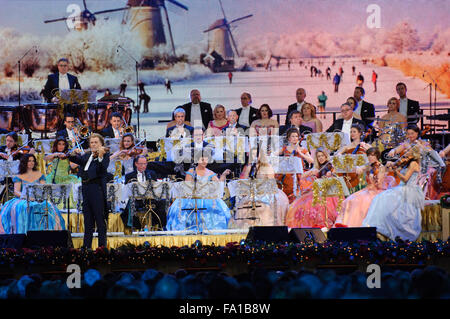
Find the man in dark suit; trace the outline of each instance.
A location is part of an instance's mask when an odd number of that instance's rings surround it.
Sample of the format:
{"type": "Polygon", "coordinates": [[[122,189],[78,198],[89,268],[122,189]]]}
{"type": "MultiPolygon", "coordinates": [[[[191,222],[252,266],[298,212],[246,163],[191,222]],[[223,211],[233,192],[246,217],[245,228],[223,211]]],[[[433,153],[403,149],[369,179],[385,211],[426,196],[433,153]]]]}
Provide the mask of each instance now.
{"type": "Polygon", "coordinates": [[[211,106],[211,104],[201,101],[201,96],[199,90],[195,89],[190,92],[191,102],[181,106],[185,111],[185,120],[191,123],[194,127],[201,126],[205,131],[208,127],[209,122],[213,120],[213,112],[211,106]]]}
{"type": "Polygon", "coordinates": [[[49,75],[46,83],[42,92],[48,103],[51,103],[55,95],[56,90],[61,89],[81,89],[81,87],[76,76],[67,73],[69,68],[69,64],[68,59],[64,58],[58,59],[58,72],[53,74],[49,75]]]}
{"type": "Polygon", "coordinates": [[[123,134],[123,132],[121,132],[121,126],[122,122],[121,118],[121,114],[117,112],[115,112],[111,114],[110,122],[110,126],[107,127],[100,132],[100,133],[103,137],[114,138],[120,138],[123,134]]]}
{"type": "Polygon", "coordinates": [[[296,91],[296,96],[297,102],[292,104],[288,106],[288,109],[286,114],[286,118],[285,125],[288,125],[289,123],[289,116],[293,111],[298,110],[296,111],[301,111],[301,107],[307,102],[305,102],[306,92],[304,88],[298,88],[296,91]]]}
{"type": "Polygon", "coordinates": [[[401,82],[399,82],[396,86],[396,90],[399,96],[400,102],[399,112],[405,116],[407,117],[407,121],[410,123],[416,123],[419,121],[419,117],[415,117],[420,114],[420,109],[419,102],[414,100],[408,99],[406,95],[407,91],[407,88],[405,84],[401,82]]]}
{"type": "Polygon", "coordinates": [[[89,137],[89,144],[91,151],[81,155],[79,149],[74,150],[77,155],[68,156],[70,161],[79,165],[79,170],[78,175],[82,181],[82,190],[83,202],[82,207],[84,219],[84,226],[85,230],[83,244],[83,248],[91,248],[95,223],[97,225],[98,239],[98,247],[107,247],[107,229],[106,222],[108,218],[106,198],[106,184],[107,170],[110,160],[110,154],[105,151],[104,144],[104,140],[101,135],[94,133],[89,137]]]}
{"type": "MultiPolygon", "coordinates": [[[[147,169],[147,161],[146,156],[140,155],[136,157],[134,164],[136,166],[134,171],[125,175],[125,184],[133,182],[139,182],[143,183],[149,181],[154,181],[157,179],[157,175],[155,171],[147,169]]],[[[166,210],[165,212],[166,200],[151,200],[155,206],[154,210],[157,216],[152,215],[151,217],[153,226],[156,226],[158,229],[163,230],[166,224],[166,210]]],[[[130,220],[129,215],[130,203],[128,203],[123,213],[121,213],[121,218],[125,226],[133,227],[138,229],[142,229],[141,222],[137,216],[133,216],[133,221],[130,220]]],[[[135,205],[137,211],[147,211],[145,200],[136,200],[135,205]]]]}
{"type": "Polygon", "coordinates": [[[241,103],[242,107],[235,110],[239,118],[238,123],[243,126],[250,127],[253,121],[257,119],[258,119],[258,109],[255,108],[251,106],[252,100],[251,96],[249,93],[245,92],[241,94],[241,103]]]}
{"type": "Polygon", "coordinates": [[[279,130],[279,135],[281,136],[286,134],[288,129],[292,128],[296,128],[299,130],[300,134],[307,134],[312,133],[312,129],[310,127],[304,126],[302,124],[302,120],[300,111],[295,110],[290,113],[288,117],[290,122],[290,124],[281,126],[279,130]]]}
{"type": "Polygon", "coordinates": [[[76,146],[76,144],[77,140],[81,147],[86,148],[90,147],[89,146],[87,140],[82,140],[77,129],[74,127],[75,121],[75,119],[73,115],[69,113],[65,114],[65,118],[64,122],[65,128],[56,132],[56,137],[60,137],[60,136],[69,141],[70,141],[71,148],[72,147],[76,146]]]}
{"type": "Polygon", "coordinates": [[[193,133],[194,129],[194,128],[190,126],[185,124],[185,110],[181,107],[176,109],[173,113],[176,124],[175,126],[169,127],[166,131],[166,137],[180,138],[184,138],[191,137],[193,133]]]}
{"type": "Polygon", "coordinates": [[[350,132],[352,124],[361,124],[365,129],[365,123],[361,120],[358,119],[353,116],[353,110],[351,105],[347,103],[345,103],[341,105],[341,112],[342,118],[336,120],[327,130],[327,132],[342,132],[347,133],[350,137],[350,132]]]}
{"type": "Polygon", "coordinates": [[[375,117],[375,109],[374,105],[363,100],[363,99],[365,95],[365,90],[361,87],[355,87],[354,92],[354,98],[356,99],[357,103],[353,111],[353,115],[355,115],[360,116],[362,121],[365,123],[365,127],[367,127],[372,126],[373,120],[375,117]],[[369,120],[368,118],[373,118],[369,120]]]}

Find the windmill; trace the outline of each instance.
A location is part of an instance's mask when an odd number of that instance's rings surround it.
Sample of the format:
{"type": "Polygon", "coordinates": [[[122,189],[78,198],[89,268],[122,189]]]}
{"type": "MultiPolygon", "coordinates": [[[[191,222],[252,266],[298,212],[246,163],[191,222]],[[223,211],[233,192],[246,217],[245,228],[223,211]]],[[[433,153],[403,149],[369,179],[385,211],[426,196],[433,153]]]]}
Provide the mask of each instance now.
{"type": "Polygon", "coordinates": [[[208,40],[209,53],[215,51],[225,59],[229,59],[234,57],[234,51],[237,57],[240,57],[236,42],[231,31],[231,25],[239,21],[249,18],[253,16],[253,14],[247,15],[233,20],[229,22],[226,17],[225,12],[223,8],[221,0],[219,0],[220,7],[223,14],[223,19],[219,19],[214,22],[208,29],[202,32],[207,33],[213,31],[212,38],[209,42],[208,40]],[[231,39],[231,45],[230,42],[230,37],[231,39]]]}
{"type": "Polygon", "coordinates": [[[70,21],[76,30],[80,31],[85,30],[91,25],[95,26],[96,19],[95,15],[119,11],[128,10],[130,7],[125,7],[121,8],[98,11],[93,13],[87,9],[86,0],[83,0],[84,10],[77,14],[75,12],[67,17],[64,17],[56,19],[49,20],[45,20],[44,23],[51,23],[61,21],[70,21]]]}
{"type": "Polygon", "coordinates": [[[139,32],[144,46],[150,50],[155,46],[167,43],[163,23],[161,12],[161,8],[164,10],[166,22],[169,33],[173,55],[176,56],[175,47],[170,23],[166,5],[166,1],[175,6],[188,11],[188,7],[175,0],[128,0],[127,5],[131,8],[126,14],[130,17],[124,18],[131,26],[131,30],[135,30],[139,32]]]}

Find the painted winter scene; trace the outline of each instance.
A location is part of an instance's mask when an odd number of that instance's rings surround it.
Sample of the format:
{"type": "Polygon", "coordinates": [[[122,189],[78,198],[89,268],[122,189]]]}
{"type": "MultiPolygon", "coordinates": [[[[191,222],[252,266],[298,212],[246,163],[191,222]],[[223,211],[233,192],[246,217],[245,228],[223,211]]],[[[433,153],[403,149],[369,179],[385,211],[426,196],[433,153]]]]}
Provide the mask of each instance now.
{"type": "MultiPolygon", "coordinates": [[[[353,94],[358,74],[364,76],[365,100],[374,104],[377,110],[385,110],[389,98],[396,96],[395,84],[402,81],[407,85],[409,98],[419,101],[425,115],[430,105],[430,84],[432,88],[431,104],[446,109],[450,104],[450,2],[446,0],[427,1],[423,0],[323,0],[319,1],[307,0],[178,0],[0,0],[0,105],[18,105],[18,82],[21,87],[21,103],[42,103],[41,91],[49,73],[55,70],[57,60],[65,56],[69,61],[69,73],[76,75],[83,89],[97,90],[97,98],[101,98],[107,89],[113,94],[119,94],[121,85],[127,84],[124,94],[131,99],[137,101],[137,81],[142,82],[150,99],[148,113],[140,113],[140,130],[145,131],[147,140],[154,141],[163,135],[172,111],[179,105],[189,102],[191,89],[199,89],[202,100],[212,105],[223,104],[227,110],[240,107],[240,97],[243,92],[250,92],[255,108],[266,102],[276,114],[286,114],[288,105],[296,102],[296,88],[304,88],[308,102],[318,106],[318,96],[324,92],[327,97],[326,111],[335,111],[353,94]],[[342,72],[338,93],[333,84],[333,76],[342,72]],[[377,75],[376,90],[372,78],[374,71],[377,75]],[[19,80],[18,61],[20,61],[21,73],[19,80]]],[[[331,124],[332,118],[330,114],[323,120],[325,129],[331,124]]],[[[131,125],[136,125],[137,117],[134,113],[131,125]]]]}

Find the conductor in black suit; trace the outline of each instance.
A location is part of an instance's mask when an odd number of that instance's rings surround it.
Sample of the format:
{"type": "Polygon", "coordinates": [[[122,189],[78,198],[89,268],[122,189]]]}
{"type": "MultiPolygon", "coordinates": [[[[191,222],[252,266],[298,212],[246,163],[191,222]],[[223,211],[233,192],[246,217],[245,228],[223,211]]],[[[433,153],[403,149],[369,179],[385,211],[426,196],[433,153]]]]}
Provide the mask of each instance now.
{"type": "Polygon", "coordinates": [[[353,116],[358,115],[365,124],[365,128],[366,127],[372,126],[373,120],[375,117],[375,109],[374,105],[363,100],[365,95],[365,90],[361,87],[355,87],[354,92],[354,98],[356,99],[357,103],[353,111],[353,116]],[[369,120],[368,118],[373,118],[369,120]]]}
{"type": "Polygon", "coordinates": [[[79,83],[77,77],[68,73],[69,65],[68,59],[64,58],[59,59],[57,64],[58,72],[49,75],[46,83],[42,92],[48,103],[51,103],[53,98],[55,97],[56,90],[63,89],[82,89],[79,83]]]}
{"type": "Polygon", "coordinates": [[[202,126],[202,130],[207,130],[209,122],[213,120],[213,112],[211,106],[211,104],[201,101],[201,96],[199,90],[195,89],[190,92],[191,102],[181,106],[185,111],[185,121],[190,122],[193,127],[202,126]]]}
{"type": "MultiPolygon", "coordinates": [[[[155,171],[147,169],[147,158],[143,155],[138,155],[135,159],[134,164],[135,166],[135,170],[125,175],[125,184],[133,182],[139,182],[144,183],[148,181],[156,181],[157,175],[155,171]]],[[[152,200],[155,205],[154,210],[157,216],[152,216],[153,226],[158,226],[158,229],[163,230],[166,224],[166,213],[165,209],[166,205],[166,200],[152,200]]],[[[130,204],[128,203],[124,211],[121,215],[122,220],[126,226],[132,226],[139,229],[142,228],[139,220],[135,215],[131,224],[129,220],[129,212],[130,204]]],[[[136,200],[135,204],[136,210],[147,210],[145,206],[145,202],[142,200],[136,200]]]]}
{"type": "Polygon", "coordinates": [[[304,88],[298,88],[296,91],[296,98],[297,102],[292,104],[288,106],[288,109],[286,115],[287,115],[286,118],[285,125],[289,125],[289,115],[294,111],[301,111],[302,105],[308,102],[305,102],[306,94],[306,92],[304,88]]]}
{"type": "Polygon", "coordinates": [[[417,123],[419,120],[419,118],[415,118],[413,117],[417,115],[420,113],[420,109],[419,102],[414,100],[408,99],[406,95],[407,91],[407,88],[405,84],[401,82],[399,82],[396,86],[396,90],[399,96],[400,102],[399,112],[405,116],[407,117],[407,121],[410,123],[417,123]]]}
{"type": "Polygon", "coordinates": [[[72,155],[68,157],[70,161],[79,165],[79,171],[78,175],[82,180],[82,190],[83,202],[82,207],[84,219],[84,226],[85,230],[83,244],[83,248],[91,248],[95,223],[97,225],[98,239],[98,246],[107,247],[107,235],[106,221],[108,217],[107,213],[106,196],[106,182],[107,170],[110,160],[110,155],[104,147],[104,140],[101,135],[94,133],[89,138],[90,151],[80,156],[81,150],[75,148],[74,152],[78,155],[72,155]]]}
{"type": "Polygon", "coordinates": [[[365,129],[365,125],[363,121],[358,119],[353,116],[353,110],[352,106],[348,103],[345,103],[341,105],[341,112],[342,118],[336,120],[327,130],[327,132],[342,132],[347,133],[350,137],[350,132],[352,124],[359,124],[363,126],[365,129]]]}
{"type": "Polygon", "coordinates": [[[245,92],[241,94],[241,103],[242,107],[235,110],[239,118],[238,123],[243,126],[247,127],[251,127],[252,122],[258,119],[258,109],[255,108],[251,106],[252,100],[251,96],[249,93],[245,92]]]}

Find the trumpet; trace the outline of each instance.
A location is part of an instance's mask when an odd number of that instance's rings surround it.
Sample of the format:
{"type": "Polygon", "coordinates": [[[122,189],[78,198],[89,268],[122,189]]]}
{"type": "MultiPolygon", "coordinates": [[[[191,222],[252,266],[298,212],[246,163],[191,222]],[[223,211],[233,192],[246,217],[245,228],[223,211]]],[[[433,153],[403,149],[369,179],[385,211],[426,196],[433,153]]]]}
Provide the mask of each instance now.
{"type": "Polygon", "coordinates": [[[89,137],[90,135],[90,130],[88,126],[87,125],[83,125],[77,117],[76,122],[74,129],[75,128],[77,129],[78,135],[81,139],[85,139],[89,137]]]}
{"type": "Polygon", "coordinates": [[[121,127],[122,134],[124,134],[129,133],[134,134],[134,130],[132,126],[128,124],[124,117],[122,116],[123,125],[121,127]]]}

